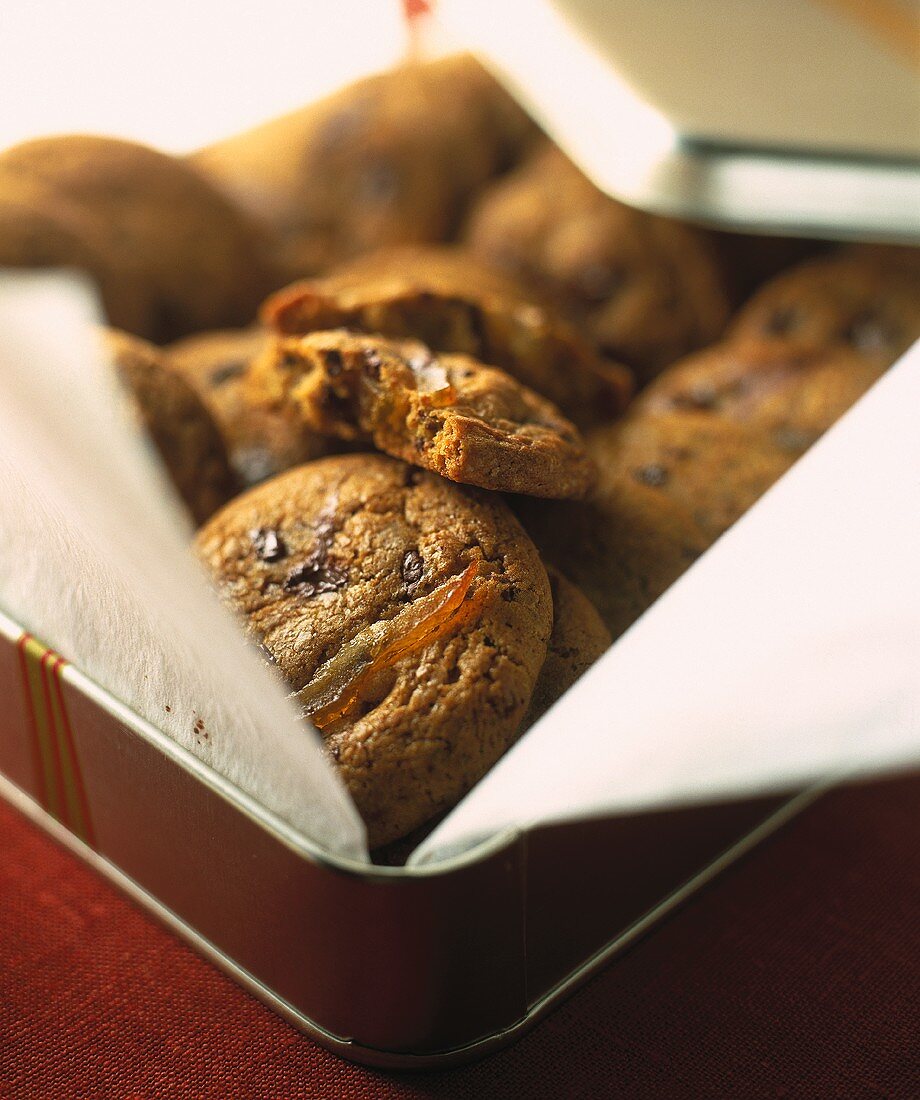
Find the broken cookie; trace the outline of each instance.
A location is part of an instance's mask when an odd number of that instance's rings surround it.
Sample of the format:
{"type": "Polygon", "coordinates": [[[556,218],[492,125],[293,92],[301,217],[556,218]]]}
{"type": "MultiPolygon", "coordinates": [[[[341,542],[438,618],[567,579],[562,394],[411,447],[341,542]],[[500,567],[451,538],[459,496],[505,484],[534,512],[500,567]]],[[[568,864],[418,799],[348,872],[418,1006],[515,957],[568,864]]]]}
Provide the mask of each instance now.
{"type": "Polygon", "coordinates": [[[347,440],[372,442],[379,449],[453,480],[494,490],[555,498],[581,497],[589,490],[594,471],[578,431],[548,402],[503,372],[464,355],[434,355],[420,342],[388,340],[336,330],[302,337],[279,338],[252,367],[252,384],[269,406],[284,409],[312,430],[347,440]]]}
{"type": "Polygon", "coordinates": [[[179,370],[197,392],[210,411],[224,439],[234,469],[243,486],[251,486],[294,466],[327,453],[331,448],[330,441],[291,419],[260,406],[250,399],[246,379],[250,364],[267,346],[271,336],[262,329],[251,328],[201,333],[170,345],[166,350],[171,364],[179,370]]]}
{"type": "Polygon", "coordinates": [[[262,311],[265,322],[283,334],[301,334],[340,327],[392,337],[419,339],[435,351],[463,353],[501,368],[554,403],[579,425],[608,420],[623,410],[632,392],[632,377],[623,365],[599,355],[585,338],[546,303],[536,301],[514,279],[481,262],[464,249],[430,246],[380,250],[337,268],[325,278],[297,283],[271,296],[262,311]]]}

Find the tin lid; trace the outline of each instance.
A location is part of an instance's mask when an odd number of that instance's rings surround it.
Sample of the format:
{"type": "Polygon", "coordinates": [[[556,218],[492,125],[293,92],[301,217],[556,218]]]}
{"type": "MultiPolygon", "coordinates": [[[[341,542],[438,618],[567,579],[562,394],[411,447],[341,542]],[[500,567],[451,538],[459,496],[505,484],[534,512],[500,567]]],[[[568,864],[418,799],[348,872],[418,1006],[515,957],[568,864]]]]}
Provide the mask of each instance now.
{"type": "Polygon", "coordinates": [[[920,242],[920,5],[914,0],[698,0],[508,0],[497,10],[491,0],[438,0],[437,19],[493,67],[561,145],[601,187],[625,201],[650,210],[755,231],[920,242]]]}

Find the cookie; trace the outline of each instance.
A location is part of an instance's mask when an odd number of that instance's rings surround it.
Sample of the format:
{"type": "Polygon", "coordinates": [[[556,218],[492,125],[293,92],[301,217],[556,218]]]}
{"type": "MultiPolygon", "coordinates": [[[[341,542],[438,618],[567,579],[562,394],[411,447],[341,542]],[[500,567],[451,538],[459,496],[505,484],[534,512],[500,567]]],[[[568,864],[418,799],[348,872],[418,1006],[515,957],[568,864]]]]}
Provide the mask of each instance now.
{"type": "Polygon", "coordinates": [[[473,195],[483,184],[514,161],[532,140],[537,128],[513,100],[471,56],[461,55],[422,64],[412,63],[360,81],[316,103],[195,154],[192,162],[232,199],[257,217],[274,234],[279,262],[290,280],[321,272],[341,260],[383,245],[444,240],[454,235],[473,195]]]}
{"type": "Polygon", "coordinates": [[[171,364],[182,373],[208,408],[223,437],[232,465],[242,485],[251,486],[303,462],[322,456],[331,450],[330,442],[294,419],[268,409],[251,399],[246,382],[249,365],[268,346],[269,336],[262,328],[210,332],[187,338],[165,349],[171,364]]]}
{"type": "Polygon", "coordinates": [[[731,231],[708,230],[708,238],[714,249],[733,310],[738,308],[758,287],[787,269],[827,250],[827,243],[811,239],[794,237],[747,234],[731,231]]]}
{"type": "Polygon", "coordinates": [[[134,401],[141,423],[150,435],[176,489],[197,525],[205,521],[237,492],[238,484],[231,470],[221,436],[209,413],[195,392],[178,372],[171,368],[158,349],[144,341],[114,330],[107,330],[102,335],[104,349],[134,401]]]}
{"type": "Polygon", "coordinates": [[[678,413],[665,417],[642,416],[637,412],[616,425],[596,431],[589,439],[589,449],[598,467],[655,489],[688,513],[710,543],[721,535],[790,467],[802,451],[778,447],[772,439],[736,423],[703,414],[678,413]]]}
{"type": "Polygon", "coordinates": [[[253,364],[251,389],[261,395],[268,407],[285,410],[312,431],[350,441],[373,443],[380,450],[458,482],[495,490],[558,498],[583,496],[592,482],[593,470],[578,431],[549,403],[505,373],[464,355],[435,355],[421,342],[388,340],[336,330],[299,337],[281,337],[253,364]]]}
{"type": "Polygon", "coordinates": [[[323,279],[298,283],[272,296],[263,309],[263,320],[283,333],[300,334],[343,326],[357,331],[420,339],[435,351],[464,353],[501,368],[553,402],[580,425],[610,418],[623,410],[631,394],[631,378],[624,366],[605,359],[546,303],[536,303],[519,284],[460,249],[430,246],[383,249],[339,267],[323,279]]]}
{"type": "Polygon", "coordinates": [[[667,370],[645,390],[632,410],[635,416],[665,417],[690,415],[731,422],[768,439],[792,461],[820,437],[885,372],[886,364],[877,357],[867,357],[844,345],[820,347],[782,339],[766,340],[758,338],[726,341],[684,359],[667,370]]]}
{"type": "MultiPolygon", "coordinates": [[[[547,562],[551,562],[578,586],[598,612],[615,640],[686,570],[711,542],[695,521],[690,510],[661,490],[624,470],[619,464],[599,466],[598,481],[587,502],[538,502],[524,498],[515,499],[514,508],[547,562]]],[[[604,460],[606,448],[599,442],[594,453],[604,460]]]]}
{"type": "Polygon", "coordinates": [[[892,364],[920,335],[920,266],[910,260],[913,250],[853,247],[797,266],[763,286],[735,317],[727,335],[729,339],[779,340],[812,349],[843,348],[884,366],[892,364]]]}
{"type": "Polygon", "coordinates": [[[523,728],[531,726],[565,693],[612,644],[611,635],[596,609],[578,587],[568,580],[554,566],[546,566],[553,600],[553,626],[548,645],[546,658],[537,681],[523,728]]]}
{"type": "Polygon", "coordinates": [[[531,159],[487,190],[472,212],[465,239],[480,257],[527,280],[551,295],[587,331],[604,354],[631,367],[643,382],[684,354],[715,340],[728,320],[728,299],[713,246],[704,231],[626,206],[601,192],[554,146],[547,144],[531,159]]]}
{"type": "MultiPolygon", "coordinates": [[[[250,323],[261,299],[276,282],[265,266],[263,241],[250,219],[233,207],[186,163],[144,146],[108,138],[75,135],[39,139],[16,146],[0,155],[0,196],[9,181],[34,186],[81,213],[81,230],[87,246],[102,258],[119,256],[124,277],[145,300],[144,316],[134,331],[161,343],[193,331],[250,323]]],[[[99,269],[89,272],[104,282],[99,269]]]]}
{"type": "Polygon", "coordinates": [[[124,258],[104,241],[95,240],[91,222],[80,211],[45,187],[18,180],[0,179],[0,267],[71,270],[88,276],[100,294],[105,315],[110,324],[131,331],[142,331],[149,314],[146,295],[127,270],[124,258]]]}
{"type": "Polygon", "coordinates": [[[552,626],[552,603],[546,574],[535,548],[501,500],[467,490],[378,454],[325,457],[290,471],[238,497],[200,530],[195,544],[225,603],[241,617],[250,636],[267,650],[305,713],[319,730],[366,823],[371,848],[396,840],[457,801],[493,764],[513,740],[531,699],[552,626]]]}

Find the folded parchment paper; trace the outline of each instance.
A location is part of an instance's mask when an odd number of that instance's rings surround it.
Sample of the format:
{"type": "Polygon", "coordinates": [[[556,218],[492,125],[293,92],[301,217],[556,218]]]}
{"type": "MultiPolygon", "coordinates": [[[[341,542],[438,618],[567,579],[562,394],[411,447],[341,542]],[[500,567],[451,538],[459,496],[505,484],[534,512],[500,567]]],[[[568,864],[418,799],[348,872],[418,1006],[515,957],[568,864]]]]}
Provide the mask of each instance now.
{"type": "MultiPolygon", "coordinates": [[[[920,759],[920,436],[920,345],[876,386],[759,504],[685,575],[480,783],[413,856],[415,863],[438,861],[506,828],[787,788],[841,773],[869,774],[920,759]]],[[[331,853],[364,858],[363,829],[341,783],[320,754],[315,733],[293,715],[282,690],[217,603],[186,547],[190,531],[154,457],[128,428],[112,378],[93,337],[94,301],[85,286],[62,276],[6,275],[0,283],[0,607],[140,714],[331,853]]]]}
{"type": "Polygon", "coordinates": [[[413,863],[445,858],[500,830],[562,819],[621,813],[797,787],[837,775],[873,773],[920,760],[920,429],[920,347],[918,343],[782,480],[681,578],[492,770],[414,854],[413,863]]]}
{"type": "Polygon", "coordinates": [[[219,604],[187,548],[191,530],[154,453],[132,429],[94,329],[100,315],[88,286],[64,275],[0,275],[0,608],[119,699],[319,845],[338,855],[367,858],[363,826],[340,779],[319,751],[316,733],[299,720],[283,689],[219,604]]]}

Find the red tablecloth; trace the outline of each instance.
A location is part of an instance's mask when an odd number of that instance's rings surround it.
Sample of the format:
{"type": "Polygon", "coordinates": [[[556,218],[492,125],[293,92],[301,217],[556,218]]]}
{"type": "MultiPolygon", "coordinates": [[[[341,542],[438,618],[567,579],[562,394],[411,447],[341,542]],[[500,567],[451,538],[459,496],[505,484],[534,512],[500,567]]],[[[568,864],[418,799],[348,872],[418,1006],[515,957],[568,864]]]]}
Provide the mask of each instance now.
{"type": "Polygon", "coordinates": [[[832,793],[709,886],[510,1049],[472,1067],[421,1076],[376,1072],[347,1065],[301,1036],[204,962],[6,806],[0,806],[0,1097],[7,1098],[233,1098],[608,1097],[920,1097],[920,780],[900,780],[832,793]]]}

